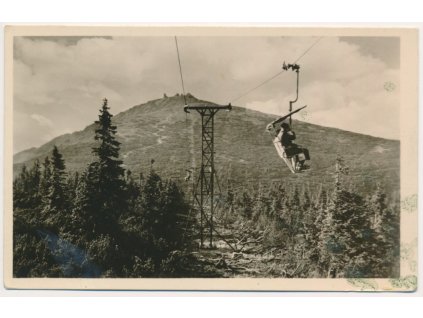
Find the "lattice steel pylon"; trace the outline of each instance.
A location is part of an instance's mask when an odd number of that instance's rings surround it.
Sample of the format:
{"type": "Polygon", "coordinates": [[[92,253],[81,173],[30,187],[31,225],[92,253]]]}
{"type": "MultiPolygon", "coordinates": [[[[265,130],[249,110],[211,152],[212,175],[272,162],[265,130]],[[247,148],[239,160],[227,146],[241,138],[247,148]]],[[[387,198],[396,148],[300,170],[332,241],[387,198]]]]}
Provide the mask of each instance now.
{"type": "Polygon", "coordinates": [[[202,126],[202,155],[200,173],[196,184],[194,188],[194,197],[200,211],[200,244],[203,248],[204,240],[204,230],[207,225],[209,231],[209,244],[212,248],[213,240],[213,229],[214,203],[215,190],[214,183],[217,177],[214,163],[214,115],[220,110],[225,110],[230,111],[232,108],[231,104],[225,106],[219,105],[188,105],[184,107],[184,111],[188,113],[190,110],[194,110],[200,114],[202,126]]]}

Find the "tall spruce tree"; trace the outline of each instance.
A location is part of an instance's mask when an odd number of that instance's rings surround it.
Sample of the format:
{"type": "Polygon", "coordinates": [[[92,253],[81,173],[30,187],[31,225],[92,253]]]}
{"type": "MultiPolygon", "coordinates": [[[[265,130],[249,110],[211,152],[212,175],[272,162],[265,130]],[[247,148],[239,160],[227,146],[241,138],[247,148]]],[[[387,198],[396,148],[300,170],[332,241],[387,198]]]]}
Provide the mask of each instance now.
{"type": "Polygon", "coordinates": [[[89,182],[94,182],[94,188],[96,188],[96,193],[90,193],[89,195],[95,198],[98,204],[95,219],[99,231],[107,233],[114,232],[119,215],[125,210],[125,192],[124,170],[121,166],[123,162],[119,158],[120,144],[116,139],[117,127],[112,124],[112,114],[110,114],[107,99],[104,99],[102,107],[100,110],[99,120],[95,122],[97,128],[95,131],[95,139],[99,144],[92,150],[96,157],[96,161],[92,163],[88,173],[89,182]]]}
{"type": "Polygon", "coordinates": [[[122,162],[119,158],[120,144],[116,139],[117,127],[112,124],[112,116],[109,111],[107,99],[104,99],[96,125],[95,134],[96,146],[91,149],[95,157],[81,176],[77,186],[71,220],[74,235],[74,242],[88,251],[89,257],[100,265],[107,275],[115,276],[119,274],[122,269],[121,258],[121,231],[118,217],[126,211],[126,200],[124,170],[121,166],[122,162]]]}
{"type": "Polygon", "coordinates": [[[379,184],[376,190],[368,202],[369,210],[369,216],[372,222],[372,230],[374,230],[375,240],[373,246],[370,246],[373,257],[373,265],[376,270],[375,277],[396,277],[399,273],[399,223],[400,225],[399,214],[392,207],[388,207],[386,196],[379,184]]]}
{"type": "Polygon", "coordinates": [[[373,243],[373,233],[371,229],[371,224],[367,207],[363,198],[358,194],[345,190],[342,175],[348,174],[348,169],[343,162],[342,158],[338,158],[336,163],[335,184],[335,189],[329,201],[327,208],[325,212],[326,216],[324,220],[319,242],[321,267],[323,270],[323,275],[329,277],[370,277],[373,275],[372,266],[372,256],[368,246],[373,243]]]}
{"type": "Polygon", "coordinates": [[[95,157],[93,162],[89,164],[84,172],[79,178],[75,193],[75,201],[73,206],[72,221],[76,232],[83,236],[85,241],[90,240],[101,234],[110,234],[115,237],[118,226],[118,217],[125,209],[125,203],[126,197],[124,192],[125,188],[124,170],[121,166],[122,162],[119,158],[120,144],[116,139],[117,127],[112,124],[112,116],[109,111],[108,103],[107,99],[103,99],[103,104],[100,110],[99,119],[95,122],[96,128],[94,137],[97,142],[96,146],[91,149],[95,157]]]}
{"type": "MultiPolygon", "coordinates": [[[[44,172],[44,175],[49,175],[49,180],[43,181],[48,184],[47,195],[44,201],[45,203],[43,210],[44,219],[47,225],[57,227],[66,224],[67,215],[68,201],[66,189],[67,186],[66,181],[65,163],[61,154],[56,146],[53,147],[50,162],[50,172],[44,172]]],[[[46,166],[47,170],[48,166],[46,166]]]]}

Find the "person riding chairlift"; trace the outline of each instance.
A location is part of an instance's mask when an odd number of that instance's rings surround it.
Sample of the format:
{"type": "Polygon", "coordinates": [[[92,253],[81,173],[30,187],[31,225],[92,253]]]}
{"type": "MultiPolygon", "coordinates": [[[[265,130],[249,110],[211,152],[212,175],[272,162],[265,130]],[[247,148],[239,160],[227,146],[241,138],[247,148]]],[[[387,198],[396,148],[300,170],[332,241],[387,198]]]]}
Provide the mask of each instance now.
{"type": "Polygon", "coordinates": [[[296,135],[294,131],[292,131],[290,125],[285,122],[281,124],[281,129],[278,133],[278,137],[283,147],[288,158],[294,158],[294,168],[297,170],[303,170],[308,168],[305,164],[305,160],[310,160],[310,157],[308,149],[302,147],[292,142],[292,141],[296,139],[296,135]],[[304,156],[299,155],[304,153],[304,156]]]}

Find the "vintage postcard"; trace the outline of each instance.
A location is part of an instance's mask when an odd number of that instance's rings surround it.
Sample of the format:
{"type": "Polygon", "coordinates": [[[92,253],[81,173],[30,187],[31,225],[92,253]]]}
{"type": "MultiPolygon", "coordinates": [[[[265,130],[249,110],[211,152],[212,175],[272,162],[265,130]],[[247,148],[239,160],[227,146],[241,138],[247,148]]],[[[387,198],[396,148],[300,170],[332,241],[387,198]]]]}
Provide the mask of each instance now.
{"type": "Polygon", "coordinates": [[[189,27],[45,26],[8,26],[5,30],[5,81],[6,87],[5,116],[5,214],[4,279],[6,288],[30,289],[242,290],[293,291],[414,291],[417,287],[417,234],[418,29],[409,28],[189,27]]]}

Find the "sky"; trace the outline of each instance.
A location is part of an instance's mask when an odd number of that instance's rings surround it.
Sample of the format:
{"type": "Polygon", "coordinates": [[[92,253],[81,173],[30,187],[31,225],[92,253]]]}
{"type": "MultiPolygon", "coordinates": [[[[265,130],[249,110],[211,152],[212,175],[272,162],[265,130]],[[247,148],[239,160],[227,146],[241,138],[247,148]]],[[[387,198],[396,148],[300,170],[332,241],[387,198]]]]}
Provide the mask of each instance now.
{"type": "MultiPolygon", "coordinates": [[[[295,99],[296,75],[292,71],[284,72],[261,87],[238,99],[243,94],[279,72],[284,61],[291,63],[297,60],[300,65],[300,81],[298,106],[307,105],[306,111],[295,118],[312,123],[390,139],[399,139],[400,67],[400,38],[386,37],[253,37],[178,37],[180,56],[186,91],[201,99],[223,104],[231,104],[275,115],[275,119],[289,110],[289,100],[295,99]]],[[[182,91],[174,37],[73,37],[14,37],[14,153],[33,147],[37,147],[57,136],[83,129],[96,120],[103,98],[107,97],[112,114],[116,114],[139,104],[162,97],[164,93],[170,96],[182,91]]]]}

